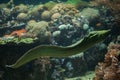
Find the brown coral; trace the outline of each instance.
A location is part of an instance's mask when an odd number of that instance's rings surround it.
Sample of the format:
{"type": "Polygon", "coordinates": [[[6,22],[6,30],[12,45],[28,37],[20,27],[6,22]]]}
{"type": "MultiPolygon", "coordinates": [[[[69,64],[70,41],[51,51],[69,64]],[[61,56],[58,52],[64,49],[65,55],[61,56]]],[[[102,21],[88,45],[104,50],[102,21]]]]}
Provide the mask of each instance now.
{"type": "Polygon", "coordinates": [[[51,17],[52,20],[57,19],[61,17],[61,14],[59,13],[54,13],[51,17]]]}
{"type": "Polygon", "coordinates": [[[110,10],[112,14],[112,15],[114,18],[114,20],[115,24],[119,24],[120,22],[120,13],[119,15],[120,11],[120,0],[93,0],[96,2],[93,2],[100,6],[104,6],[110,10]]]}
{"type": "Polygon", "coordinates": [[[34,68],[35,66],[33,76],[33,80],[47,80],[47,77],[51,66],[50,62],[50,58],[48,57],[42,57],[38,59],[35,61],[34,68]]]}
{"type": "Polygon", "coordinates": [[[28,11],[28,7],[26,5],[22,4],[15,6],[12,11],[12,13],[27,13],[28,11]]]}
{"type": "Polygon", "coordinates": [[[35,66],[42,66],[41,70],[44,71],[45,71],[45,67],[47,67],[47,65],[50,65],[50,58],[48,57],[42,57],[38,59],[35,61],[35,66]]]}
{"type": "Polygon", "coordinates": [[[51,15],[50,11],[46,10],[41,14],[41,18],[45,20],[50,20],[51,15]]]}
{"type": "Polygon", "coordinates": [[[98,63],[98,65],[95,70],[96,75],[93,80],[120,80],[120,66],[119,62],[120,62],[118,59],[118,52],[120,52],[120,45],[118,44],[110,44],[108,48],[108,51],[106,55],[105,54],[104,62],[98,63]]]}
{"type": "Polygon", "coordinates": [[[74,16],[75,15],[79,12],[75,7],[70,4],[66,4],[60,3],[58,4],[57,4],[51,9],[51,13],[54,13],[52,14],[57,13],[63,14],[66,15],[64,14],[74,16]]]}
{"type": "Polygon", "coordinates": [[[19,13],[16,18],[18,21],[23,21],[21,22],[26,21],[28,20],[28,15],[25,13],[19,13]]]}
{"type": "Polygon", "coordinates": [[[44,5],[40,5],[42,4],[39,5],[34,7],[30,10],[28,11],[28,15],[32,16],[31,17],[31,19],[40,19],[40,16],[41,14],[45,9],[44,5]]]}

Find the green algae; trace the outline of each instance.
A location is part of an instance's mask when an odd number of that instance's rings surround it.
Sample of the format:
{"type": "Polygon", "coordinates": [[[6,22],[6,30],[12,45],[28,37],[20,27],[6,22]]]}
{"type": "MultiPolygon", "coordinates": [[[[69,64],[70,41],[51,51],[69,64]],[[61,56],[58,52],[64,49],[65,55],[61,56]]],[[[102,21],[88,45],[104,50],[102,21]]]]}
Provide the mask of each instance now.
{"type": "Polygon", "coordinates": [[[50,10],[58,3],[51,1],[48,2],[43,5],[49,10],[50,10]]]}
{"type": "Polygon", "coordinates": [[[88,6],[88,2],[81,0],[68,0],[66,3],[74,5],[77,9],[78,8],[81,6],[88,6]]]}
{"type": "Polygon", "coordinates": [[[6,39],[0,40],[0,45],[11,44],[21,44],[22,43],[27,44],[34,43],[35,39],[36,40],[38,39],[28,38],[9,38],[11,39],[6,39]]]}

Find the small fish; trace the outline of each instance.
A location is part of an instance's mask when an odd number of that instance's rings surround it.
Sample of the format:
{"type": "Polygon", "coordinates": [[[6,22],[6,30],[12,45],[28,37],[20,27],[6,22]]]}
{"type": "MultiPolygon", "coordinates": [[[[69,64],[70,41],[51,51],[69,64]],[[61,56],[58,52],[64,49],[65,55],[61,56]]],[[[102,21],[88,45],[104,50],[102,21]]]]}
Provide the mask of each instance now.
{"type": "Polygon", "coordinates": [[[102,24],[101,23],[97,23],[96,26],[96,27],[100,27],[102,24]]]}
{"type": "Polygon", "coordinates": [[[20,37],[25,34],[23,33],[26,33],[26,30],[24,29],[20,29],[22,30],[17,30],[13,31],[10,35],[12,36],[16,35],[16,36],[20,37]]]}
{"type": "Polygon", "coordinates": [[[58,70],[59,73],[65,72],[65,69],[61,68],[59,69],[58,70]]]}

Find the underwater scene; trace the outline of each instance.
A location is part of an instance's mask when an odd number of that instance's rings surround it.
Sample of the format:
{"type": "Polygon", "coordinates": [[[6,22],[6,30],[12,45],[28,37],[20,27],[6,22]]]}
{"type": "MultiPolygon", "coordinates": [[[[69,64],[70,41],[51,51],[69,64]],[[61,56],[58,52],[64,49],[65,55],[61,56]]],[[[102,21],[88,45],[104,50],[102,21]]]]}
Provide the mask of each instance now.
{"type": "Polygon", "coordinates": [[[0,0],[0,80],[120,80],[120,0],[0,0]]]}

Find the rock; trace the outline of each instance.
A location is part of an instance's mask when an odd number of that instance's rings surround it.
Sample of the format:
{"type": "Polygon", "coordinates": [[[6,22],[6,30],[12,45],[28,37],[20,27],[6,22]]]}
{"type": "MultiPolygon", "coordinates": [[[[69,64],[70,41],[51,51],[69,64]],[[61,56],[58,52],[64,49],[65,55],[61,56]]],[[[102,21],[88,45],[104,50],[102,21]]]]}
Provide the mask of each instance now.
{"type": "Polygon", "coordinates": [[[86,30],[90,27],[89,26],[88,24],[84,24],[83,27],[84,30],[86,30]]]}
{"type": "Polygon", "coordinates": [[[72,30],[74,27],[73,25],[69,24],[65,25],[67,26],[67,28],[72,30]]]}
{"type": "Polygon", "coordinates": [[[60,35],[61,33],[61,31],[55,31],[54,33],[53,31],[53,35],[52,33],[53,37],[56,37],[60,35]]]}
{"type": "Polygon", "coordinates": [[[64,24],[60,25],[58,28],[61,30],[68,29],[68,27],[64,24]]]}

